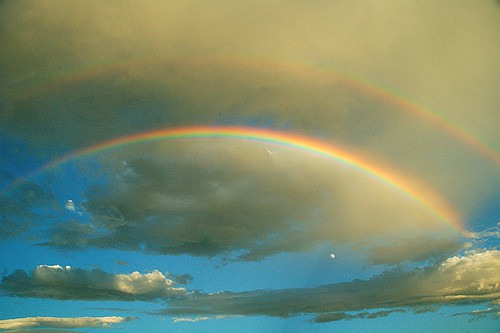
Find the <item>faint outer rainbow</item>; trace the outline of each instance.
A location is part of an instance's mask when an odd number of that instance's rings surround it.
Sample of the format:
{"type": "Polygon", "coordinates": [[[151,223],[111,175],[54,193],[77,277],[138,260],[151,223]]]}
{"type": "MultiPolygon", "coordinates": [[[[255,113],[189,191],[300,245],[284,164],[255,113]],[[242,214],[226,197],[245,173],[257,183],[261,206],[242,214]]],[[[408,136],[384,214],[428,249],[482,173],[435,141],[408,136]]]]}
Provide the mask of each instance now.
{"type": "Polygon", "coordinates": [[[187,56],[182,57],[165,59],[160,57],[145,56],[126,59],[116,62],[101,62],[90,64],[83,68],[79,67],[59,72],[49,77],[39,77],[37,81],[49,80],[43,84],[36,84],[16,98],[24,98],[37,95],[45,91],[65,85],[87,80],[105,75],[142,67],[148,65],[157,65],[171,61],[187,62],[193,64],[202,64],[211,63],[230,64],[260,70],[274,70],[278,69],[306,77],[340,82],[350,87],[388,103],[434,126],[443,133],[458,140],[488,159],[497,165],[500,165],[500,153],[495,149],[482,141],[469,131],[412,100],[411,98],[382,85],[362,78],[356,77],[345,72],[329,69],[325,66],[313,65],[300,61],[275,60],[262,57],[222,56],[207,59],[187,56]]]}
{"type": "Polygon", "coordinates": [[[309,137],[274,130],[250,127],[220,126],[193,126],[161,129],[117,138],[97,144],[64,156],[49,163],[16,183],[75,159],[83,157],[111,149],[133,144],[166,140],[199,139],[227,139],[248,141],[276,145],[322,157],[362,173],[392,189],[397,191],[429,210],[440,220],[449,224],[458,231],[462,230],[459,215],[444,198],[427,186],[416,180],[388,168],[373,164],[350,152],[326,142],[309,137]]]}

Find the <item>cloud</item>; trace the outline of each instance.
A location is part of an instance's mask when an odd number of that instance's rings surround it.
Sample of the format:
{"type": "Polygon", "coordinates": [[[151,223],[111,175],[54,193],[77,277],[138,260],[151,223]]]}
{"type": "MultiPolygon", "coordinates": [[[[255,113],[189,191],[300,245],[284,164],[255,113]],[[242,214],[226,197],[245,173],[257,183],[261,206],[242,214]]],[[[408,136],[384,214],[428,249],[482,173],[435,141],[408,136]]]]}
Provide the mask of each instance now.
{"type": "Polygon", "coordinates": [[[143,251],[147,253],[220,257],[230,260],[255,261],[277,253],[310,251],[321,243],[350,245],[354,250],[370,255],[368,262],[378,264],[411,261],[424,261],[438,253],[448,255],[460,248],[458,233],[433,215],[429,209],[367,176],[318,157],[276,146],[273,157],[267,153],[266,146],[247,142],[208,140],[200,141],[147,143],[107,152],[100,161],[102,169],[106,171],[105,181],[88,189],[82,204],[85,214],[81,220],[64,221],[54,224],[49,231],[49,237],[42,245],[73,249],[91,247],[143,251]]]}
{"type": "Polygon", "coordinates": [[[388,242],[375,247],[370,250],[368,255],[367,262],[371,264],[385,264],[383,263],[395,264],[403,262],[421,262],[429,259],[436,260],[443,259],[459,250],[464,248],[464,244],[459,239],[445,238],[436,238],[427,235],[416,238],[409,238],[388,242]]]}
{"type": "Polygon", "coordinates": [[[426,179],[454,201],[466,214],[472,212],[480,197],[496,190],[497,167],[484,160],[476,150],[408,110],[406,103],[385,101],[358,82],[352,82],[337,74],[339,70],[367,82],[383,86],[423,104],[416,109],[428,109],[494,147],[499,140],[497,132],[499,96],[494,88],[500,85],[497,74],[499,46],[496,40],[500,28],[494,2],[486,2],[478,6],[467,1],[389,5],[374,1],[364,4],[335,2],[252,4],[197,3],[148,1],[140,5],[129,0],[119,4],[90,1],[71,6],[63,1],[30,1],[22,4],[2,3],[0,41],[11,46],[0,50],[0,67],[2,71],[0,130],[33,147],[33,154],[73,150],[120,136],[161,127],[199,124],[232,123],[268,126],[321,137],[354,148],[359,147],[412,173],[426,179]]]}
{"type": "Polygon", "coordinates": [[[90,270],[58,266],[41,265],[29,273],[22,270],[16,270],[12,274],[3,277],[0,286],[4,294],[12,296],[40,298],[49,298],[61,300],[111,300],[130,301],[141,300],[145,301],[166,300],[177,297],[185,293],[185,289],[176,287],[174,282],[157,270],[143,274],[136,272],[129,274],[111,274],[98,269],[90,270]]]}
{"type": "Polygon", "coordinates": [[[205,321],[210,320],[210,317],[206,317],[205,315],[205,317],[187,318],[174,318],[173,321],[175,323],[186,322],[190,322],[192,323],[201,321],[205,321]]]}
{"type": "Polygon", "coordinates": [[[229,316],[217,315],[219,316],[208,317],[210,316],[192,317],[177,317],[173,318],[173,322],[176,323],[193,323],[201,321],[216,320],[218,320],[231,317],[236,317],[234,316],[229,316]]]}
{"type": "Polygon", "coordinates": [[[403,313],[407,311],[400,309],[395,309],[393,310],[388,310],[373,312],[362,312],[351,315],[351,314],[341,312],[329,313],[321,314],[313,319],[313,322],[318,323],[322,323],[335,321],[357,319],[372,319],[380,317],[386,317],[393,313],[403,313]]]}
{"type": "MultiPolygon", "coordinates": [[[[131,0],[118,5],[91,1],[73,6],[61,1],[30,1],[20,5],[2,3],[0,41],[11,46],[0,50],[2,77],[0,101],[0,129],[13,140],[22,142],[34,154],[45,154],[45,158],[121,136],[158,128],[203,124],[233,124],[270,127],[322,138],[370,161],[381,160],[429,184],[451,201],[464,218],[476,211],[478,203],[497,189],[497,167],[445,131],[412,112],[405,102],[384,100],[372,89],[336,73],[339,67],[370,82],[384,82],[427,106],[450,123],[461,125],[490,144],[498,142],[497,115],[499,77],[492,74],[498,63],[498,21],[487,5],[476,6],[464,1],[451,6],[438,3],[389,6],[375,2],[368,5],[333,3],[247,5],[211,3],[193,6],[181,1],[164,4],[153,0],[139,6],[131,0]]],[[[446,256],[460,248],[456,235],[427,213],[359,175],[350,174],[339,167],[288,153],[267,153],[267,146],[237,144],[215,147],[200,143],[194,144],[125,147],[102,167],[112,177],[86,193],[86,200],[77,211],[91,216],[92,224],[83,217],[55,222],[41,244],[70,249],[93,247],[142,251],[158,254],[183,254],[253,261],[278,253],[309,251],[321,243],[346,244],[363,253],[369,263],[380,264],[427,260],[441,250],[446,256]],[[129,163],[120,170],[108,162],[113,158],[129,163]]],[[[6,215],[2,235],[20,235],[34,220],[18,206],[16,215],[6,215]]]]}
{"type": "Polygon", "coordinates": [[[315,314],[314,322],[323,322],[359,318],[373,318],[413,309],[415,314],[425,312],[432,308],[453,305],[479,303],[496,300],[500,297],[500,280],[498,276],[500,265],[500,251],[496,250],[469,251],[464,255],[450,258],[440,263],[425,267],[411,270],[390,270],[366,280],[354,280],[350,282],[338,283],[310,288],[274,290],[260,290],[244,292],[222,292],[211,294],[193,293],[183,298],[169,302],[170,307],[164,310],[164,314],[175,316],[184,315],[237,315],[286,317],[305,314],[315,314]]]}
{"type": "Polygon", "coordinates": [[[53,328],[49,329],[41,329],[35,328],[37,329],[26,328],[28,329],[21,329],[7,330],[4,332],[13,333],[34,333],[32,332],[41,333],[78,333],[77,331],[69,330],[64,330],[60,329],[54,330],[53,328]]]}
{"type": "Polygon", "coordinates": [[[76,317],[70,318],[48,317],[29,317],[12,319],[0,320],[0,330],[10,330],[22,328],[101,328],[108,328],[115,324],[127,322],[135,319],[135,317],[125,317],[112,316],[108,317],[76,317]]]}
{"type": "Polygon", "coordinates": [[[488,239],[496,239],[500,238],[500,222],[497,222],[496,225],[481,231],[464,231],[463,233],[464,237],[477,241],[482,241],[488,239]]]}
{"type": "Polygon", "coordinates": [[[325,322],[363,318],[367,319],[387,316],[392,313],[411,311],[416,314],[433,311],[442,306],[466,304],[478,304],[490,301],[496,302],[500,297],[500,280],[497,273],[500,266],[500,250],[471,250],[460,256],[451,257],[441,262],[425,267],[408,270],[398,269],[389,270],[366,280],[357,280],[308,288],[235,292],[226,291],[208,294],[198,291],[189,291],[177,287],[161,273],[155,270],[151,273],[111,274],[97,270],[89,271],[56,265],[52,266],[39,266],[30,274],[19,270],[3,278],[1,287],[5,295],[41,298],[90,300],[150,301],[163,300],[169,305],[161,314],[173,316],[176,322],[192,322],[214,318],[218,319],[230,316],[263,316],[286,317],[301,315],[314,315],[313,322],[325,322]]]}
{"type": "Polygon", "coordinates": [[[127,266],[128,264],[128,262],[124,260],[117,259],[116,261],[115,259],[115,263],[120,266],[127,266]]]}
{"type": "Polygon", "coordinates": [[[181,285],[185,285],[190,283],[192,282],[194,278],[189,274],[176,275],[169,273],[167,273],[166,276],[171,279],[176,283],[181,285]]]}
{"type": "MultiPolygon", "coordinates": [[[[51,192],[31,181],[25,181],[11,188],[7,187],[0,189],[0,239],[7,239],[18,235],[28,230],[38,221],[44,220],[56,211],[56,205],[55,200],[51,192]]],[[[14,181],[13,175],[6,172],[0,175],[0,183],[4,180],[14,181]]]]}
{"type": "Polygon", "coordinates": [[[490,317],[497,319],[499,319],[500,317],[500,308],[499,306],[494,304],[493,306],[483,309],[479,309],[467,312],[465,312],[453,314],[453,316],[466,316],[470,317],[470,321],[472,321],[490,317]]]}

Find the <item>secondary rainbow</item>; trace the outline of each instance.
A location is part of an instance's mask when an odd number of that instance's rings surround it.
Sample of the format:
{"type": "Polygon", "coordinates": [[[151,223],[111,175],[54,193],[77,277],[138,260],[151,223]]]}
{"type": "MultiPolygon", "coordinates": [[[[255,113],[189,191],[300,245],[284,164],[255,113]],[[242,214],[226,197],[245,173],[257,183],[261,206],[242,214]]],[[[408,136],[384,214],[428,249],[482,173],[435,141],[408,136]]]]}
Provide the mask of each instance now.
{"type": "Polygon", "coordinates": [[[45,84],[35,84],[23,92],[18,98],[27,98],[52,89],[56,89],[62,86],[88,80],[106,75],[140,68],[146,65],[155,65],[170,61],[178,61],[196,64],[201,64],[213,62],[223,64],[228,64],[260,70],[271,70],[280,69],[306,77],[341,82],[357,90],[397,107],[403,111],[409,113],[434,126],[451,137],[455,138],[491,161],[496,165],[500,165],[500,153],[494,148],[480,140],[476,135],[425,107],[420,105],[409,97],[377,82],[372,82],[364,78],[356,77],[345,71],[334,70],[298,61],[277,60],[269,59],[263,57],[223,56],[208,59],[192,57],[165,58],[152,56],[134,57],[113,62],[98,62],[89,64],[84,67],[75,67],[56,73],[51,76],[34,78],[35,82],[42,82],[46,80],[45,84]]]}
{"type": "Polygon", "coordinates": [[[64,156],[49,163],[33,173],[29,177],[51,169],[72,160],[101,152],[106,150],[139,143],[167,140],[225,139],[249,141],[280,146],[325,158],[360,172],[405,195],[429,210],[440,220],[449,224],[459,232],[462,228],[459,215],[443,197],[421,182],[379,164],[375,164],[364,159],[349,151],[320,140],[305,136],[279,131],[260,128],[228,126],[192,126],[161,129],[117,138],[97,144],[64,156]]]}

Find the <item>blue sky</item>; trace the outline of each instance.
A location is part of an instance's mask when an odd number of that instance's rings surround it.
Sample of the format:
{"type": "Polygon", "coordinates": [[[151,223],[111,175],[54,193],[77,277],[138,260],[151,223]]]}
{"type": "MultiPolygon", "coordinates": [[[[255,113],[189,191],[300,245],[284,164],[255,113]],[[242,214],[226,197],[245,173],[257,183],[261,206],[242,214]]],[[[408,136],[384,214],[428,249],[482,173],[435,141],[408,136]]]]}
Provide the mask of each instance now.
{"type": "Polygon", "coordinates": [[[498,87],[500,83],[498,3],[461,1],[386,3],[374,2],[232,2],[88,1],[70,4],[64,1],[4,1],[0,3],[0,46],[0,92],[0,332],[222,332],[325,332],[443,332],[497,332],[500,309],[499,182],[498,87]],[[168,130],[190,126],[221,127],[238,126],[242,137],[262,128],[284,138],[293,136],[321,144],[330,152],[342,150],[357,167],[279,142],[210,137],[140,141],[115,146],[106,142],[156,130],[168,130]],[[87,150],[96,145],[107,149],[87,150]]]}

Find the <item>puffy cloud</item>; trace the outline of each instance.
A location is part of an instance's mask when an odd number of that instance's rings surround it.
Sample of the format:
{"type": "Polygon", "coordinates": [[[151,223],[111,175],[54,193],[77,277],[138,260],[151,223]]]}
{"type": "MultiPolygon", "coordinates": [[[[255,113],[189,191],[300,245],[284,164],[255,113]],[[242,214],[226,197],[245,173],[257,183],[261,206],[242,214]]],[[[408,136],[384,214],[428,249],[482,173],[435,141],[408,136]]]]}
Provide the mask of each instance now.
{"type": "Polygon", "coordinates": [[[30,317],[10,319],[0,320],[0,329],[5,330],[28,328],[104,328],[108,328],[115,324],[124,323],[136,319],[133,317],[128,317],[110,316],[108,317],[74,317],[70,318],[50,317],[30,317]]]}
{"type": "Polygon", "coordinates": [[[497,273],[500,269],[500,251],[496,250],[486,251],[472,250],[467,252],[467,255],[461,257],[457,256],[448,259],[441,264],[439,270],[448,274],[452,281],[461,281],[458,283],[465,283],[471,288],[488,293],[496,291],[500,288],[500,280],[497,273]]]}
{"type": "Polygon", "coordinates": [[[91,222],[68,221],[54,224],[45,245],[67,248],[84,248],[89,246],[141,251],[160,254],[183,254],[212,257],[220,256],[225,259],[254,261],[276,253],[308,251],[325,242],[335,245],[346,244],[358,251],[369,254],[368,262],[378,264],[411,261],[424,261],[438,254],[445,256],[454,252],[462,246],[457,242],[460,235],[433,214],[431,210],[364,174],[359,173],[320,157],[275,146],[271,156],[266,150],[266,145],[235,141],[206,140],[201,141],[148,143],[107,152],[101,160],[101,167],[107,171],[106,181],[87,190],[82,205],[91,222]]]}
{"type": "Polygon", "coordinates": [[[498,299],[500,292],[500,280],[498,273],[500,266],[500,250],[483,250],[481,251],[471,251],[462,256],[449,258],[439,264],[407,271],[401,270],[388,271],[367,280],[354,280],[350,282],[332,284],[310,288],[275,290],[261,290],[235,293],[225,292],[206,294],[193,293],[184,298],[170,302],[171,307],[164,310],[164,314],[175,316],[182,315],[261,315],[285,317],[303,314],[314,314],[318,316],[312,321],[321,322],[359,318],[372,318],[413,309],[416,314],[428,311],[432,308],[448,305],[480,303],[498,299]],[[378,310],[369,313],[364,310],[378,310]]]}
{"type": "Polygon", "coordinates": [[[157,270],[143,274],[136,272],[129,274],[113,274],[97,269],[91,271],[68,266],[64,267],[57,265],[41,265],[29,273],[18,269],[8,276],[4,276],[0,285],[5,294],[13,296],[43,298],[50,298],[62,300],[116,300],[127,301],[142,300],[146,301],[163,300],[174,298],[185,293],[185,289],[176,287],[174,282],[157,270]]]}

